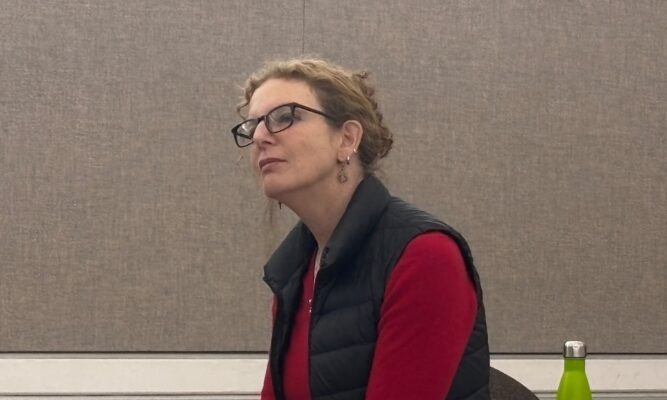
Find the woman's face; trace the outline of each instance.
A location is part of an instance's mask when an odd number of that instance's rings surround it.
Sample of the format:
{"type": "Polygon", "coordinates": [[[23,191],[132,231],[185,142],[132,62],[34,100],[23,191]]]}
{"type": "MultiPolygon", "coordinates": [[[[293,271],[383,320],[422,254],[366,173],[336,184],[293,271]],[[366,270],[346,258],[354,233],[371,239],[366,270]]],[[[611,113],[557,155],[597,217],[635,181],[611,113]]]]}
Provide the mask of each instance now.
{"type": "MultiPolygon", "coordinates": [[[[339,169],[337,161],[338,150],[341,141],[336,129],[327,124],[326,117],[296,107],[294,123],[288,128],[275,134],[270,134],[264,121],[258,125],[254,134],[254,143],[250,146],[252,166],[258,177],[266,196],[281,201],[296,195],[307,195],[335,181],[339,169]]],[[[293,80],[269,79],[255,90],[248,107],[248,118],[256,118],[262,116],[281,105],[295,103],[322,111],[315,94],[305,82],[293,80]]]]}

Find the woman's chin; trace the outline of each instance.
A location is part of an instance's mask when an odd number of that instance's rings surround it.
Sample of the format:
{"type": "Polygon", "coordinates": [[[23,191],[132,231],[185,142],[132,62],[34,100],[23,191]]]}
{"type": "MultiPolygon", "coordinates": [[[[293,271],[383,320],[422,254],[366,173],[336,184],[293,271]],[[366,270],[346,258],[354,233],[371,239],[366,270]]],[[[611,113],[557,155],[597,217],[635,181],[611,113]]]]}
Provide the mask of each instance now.
{"type": "Polygon", "coordinates": [[[303,186],[301,180],[296,180],[289,176],[274,174],[267,174],[260,178],[260,185],[266,197],[279,201],[285,201],[286,197],[294,195],[303,186]]]}
{"type": "Polygon", "coordinates": [[[272,182],[271,180],[263,180],[262,183],[262,188],[265,195],[267,197],[275,200],[280,201],[280,195],[284,190],[284,188],[276,182],[272,182]]]}

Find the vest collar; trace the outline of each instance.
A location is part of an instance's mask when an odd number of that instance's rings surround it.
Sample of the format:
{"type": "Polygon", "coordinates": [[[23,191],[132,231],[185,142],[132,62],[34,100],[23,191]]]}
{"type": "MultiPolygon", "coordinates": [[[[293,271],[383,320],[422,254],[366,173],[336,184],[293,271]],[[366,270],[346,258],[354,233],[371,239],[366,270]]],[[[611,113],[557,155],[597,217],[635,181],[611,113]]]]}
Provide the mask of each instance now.
{"type": "MultiPolygon", "coordinates": [[[[390,201],[390,196],[386,188],[379,179],[371,175],[367,177],[359,184],[334,232],[322,253],[321,262],[322,270],[340,265],[358,252],[390,201]]],[[[292,279],[298,279],[306,266],[316,247],[316,242],[313,235],[303,222],[299,222],[292,230],[270,258],[264,268],[264,279],[274,292],[278,291],[292,279]]]]}

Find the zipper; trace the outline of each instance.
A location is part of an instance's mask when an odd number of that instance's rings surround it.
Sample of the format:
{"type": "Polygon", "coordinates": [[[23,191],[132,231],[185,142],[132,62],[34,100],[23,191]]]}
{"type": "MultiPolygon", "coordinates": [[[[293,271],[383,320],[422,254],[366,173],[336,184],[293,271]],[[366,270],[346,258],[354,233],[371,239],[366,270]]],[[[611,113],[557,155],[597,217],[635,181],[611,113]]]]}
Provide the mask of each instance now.
{"type": "Polygon", "coordinates": [[[310,376],[311,377],[312,372],[311,359],[311,353],[312,347],[311,340],[312,336],[313,320],[313,316],[312,312],[313,306],[316,303],[315,298],[317,291],[317,286],[318,278],[319,274],[326,265],[326,258],[328,251],[328,247],[325,248],[321,256],[319,269],[317,274],[313,271],[314,274],[313,291],[311,299],[309,301],[309,316],[308,339],[308,353],[307,357],[308,369],[308,379],[310,395],[311,399],[313,398],[313,395],[310,376]]]}
{"type": "Polygon", "coordinates": [[[308,369],[308,379],[310,395],[311,399],[313,398],[313,394],[311,384],[311,374],[312,376],[311,360],[312,346],[311,341],[312,335],[313,319],[312,308],[315,298],[317,282],[317,276],[315,276],[313,287],[313,294],[309,302],[309,316],[308,339],[308,353],[307,357],[308,369]]]}

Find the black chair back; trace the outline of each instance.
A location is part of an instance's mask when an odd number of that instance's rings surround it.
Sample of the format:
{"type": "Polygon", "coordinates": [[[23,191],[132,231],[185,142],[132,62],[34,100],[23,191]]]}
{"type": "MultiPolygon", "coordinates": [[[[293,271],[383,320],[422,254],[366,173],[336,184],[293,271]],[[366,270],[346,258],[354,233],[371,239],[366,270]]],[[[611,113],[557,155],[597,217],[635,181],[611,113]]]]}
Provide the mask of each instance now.
{"type": "Polygon", "coordinates": [[[491,400],[539,400],[537,396],[532,391],[516,380],[508,375],[492,367],[490,370],[490,376],[489,381],[491,400]]]}

